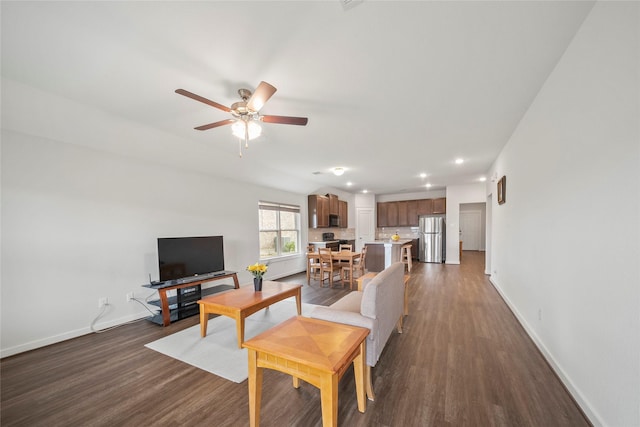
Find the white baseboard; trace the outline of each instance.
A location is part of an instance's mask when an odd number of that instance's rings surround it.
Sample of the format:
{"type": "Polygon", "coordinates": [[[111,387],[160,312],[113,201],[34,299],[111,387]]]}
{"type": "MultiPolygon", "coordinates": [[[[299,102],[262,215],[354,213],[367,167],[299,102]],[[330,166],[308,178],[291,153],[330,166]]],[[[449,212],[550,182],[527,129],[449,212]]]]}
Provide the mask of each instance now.
{"type": "MultiPolygon", "coordinates": [[[[32,341],[12,347],[0,350],[0,358],[8,357],[13,355],[32,350],[61,342],[66,340],[93,333],[90,326],[82,328],[37,340],[32,341]]],[[[147,311],[142,311],[140,312],[109,321],[95,324],[95,329],[99,330],[127,323],[136,320],[143,319],[151,314],[147,311]]]]}
{"type": "Polygon", "coordinates": [[[605,425],[601,418],[589,403],[585,397],[566,374],[562,368],[558,364],[551,353],[537,335],[532,327],[528,323],[516,307],[503,292],[495,279],[490,275],[489,281],[497,291],[523,327],[528,336],[530,337],[547,362],[584,413],[594,427],[600,427],[605,425]]]}

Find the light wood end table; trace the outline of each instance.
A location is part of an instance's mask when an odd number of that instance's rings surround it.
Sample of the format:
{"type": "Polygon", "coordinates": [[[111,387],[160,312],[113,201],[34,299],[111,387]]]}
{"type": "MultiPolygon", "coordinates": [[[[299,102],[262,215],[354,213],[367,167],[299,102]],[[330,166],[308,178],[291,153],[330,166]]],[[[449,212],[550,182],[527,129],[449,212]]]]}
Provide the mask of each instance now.
{"type": "Polygon", "coordinates": [[[363,414],[366,408],[365,389],[365,366],[366,338],[369,333],[369,329],[298,316],[282,323],[245,342],[242,346],[248,349],[248,378],[250,421],[252,427],[259,425],[262,387],[263,368],[271,369],[292,375],[294,388],[299,388],[299,378],[320,389],[323,427],[337,426],[338,410],[338,386],[339,380],[353,362],[358,409],[363,414]]]}

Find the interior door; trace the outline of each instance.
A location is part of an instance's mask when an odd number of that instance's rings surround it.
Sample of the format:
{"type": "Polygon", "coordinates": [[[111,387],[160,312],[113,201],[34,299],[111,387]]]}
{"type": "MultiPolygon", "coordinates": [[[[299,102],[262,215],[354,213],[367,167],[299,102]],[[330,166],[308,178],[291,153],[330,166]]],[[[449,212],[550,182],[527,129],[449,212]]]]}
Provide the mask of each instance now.
{"type": "Polygon", "coordinates": [[[375,240],[375,231],[374,212],[372,208],[357,208],[356,216],[356,251],[361,251],[365,242],[367,242],[375,240]]]}
{"type": "Polygon", "coordinates": [[[478,211],[466,211],[464,212],[460,212],[460,222],[459,220],[461,235],[461,239],[463,242],[463,250],[480,250],[481,220],[481,213],[478,211]]]}

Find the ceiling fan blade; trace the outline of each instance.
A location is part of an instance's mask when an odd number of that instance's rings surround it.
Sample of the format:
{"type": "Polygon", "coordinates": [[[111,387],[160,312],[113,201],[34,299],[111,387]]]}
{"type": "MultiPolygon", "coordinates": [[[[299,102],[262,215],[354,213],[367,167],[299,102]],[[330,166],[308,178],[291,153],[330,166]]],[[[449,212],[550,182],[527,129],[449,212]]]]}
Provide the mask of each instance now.
{"type": "Polygon", "coordinates": [[[294,125],[298,125],[305,126],[308,122],[308,118],[304,117],[291,117],[285,116],[263,115],[265,116],[260,116],[260,120],[267,123],[287,124],[294,125]]]}
{"type": "Polygon", "coordinates": [[[177,89],[175,92],[177,93],[198,101],[227,112],[231,112],[230,108],[205,98],[196,94],[190,92],[183,89],[177,89]]]}
{"type": "Polygon", "coordinates": [[[197,130],[206,130],[234,123],[237,120],[231,119],[225,119],[227,120],[223,120],[216,122],[196,127],[194,128],[197,130]]]}
{"type": "Polygon", "coordinates": [[[267,83],[262,80],[250,98],[247,103],[247,108],[256,112],[260,110],[264,105],[273,95],[277,89],[273,86],[267,83]]]}

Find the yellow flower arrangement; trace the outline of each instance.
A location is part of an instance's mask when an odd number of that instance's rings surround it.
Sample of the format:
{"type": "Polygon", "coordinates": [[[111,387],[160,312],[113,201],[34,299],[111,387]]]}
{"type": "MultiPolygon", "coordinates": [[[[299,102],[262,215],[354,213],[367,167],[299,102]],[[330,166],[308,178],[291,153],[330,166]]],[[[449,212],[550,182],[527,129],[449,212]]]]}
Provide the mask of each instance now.
{"type": "Polygon", "coordinates": [[[256,263],[256,264],[248,266],[247,269],[254,277],[258,278],[262,278],[265,273],[267,272],[268,266],[269,265],[265,264],[256,263]]]}

